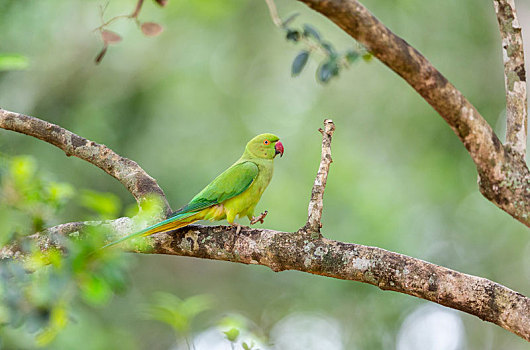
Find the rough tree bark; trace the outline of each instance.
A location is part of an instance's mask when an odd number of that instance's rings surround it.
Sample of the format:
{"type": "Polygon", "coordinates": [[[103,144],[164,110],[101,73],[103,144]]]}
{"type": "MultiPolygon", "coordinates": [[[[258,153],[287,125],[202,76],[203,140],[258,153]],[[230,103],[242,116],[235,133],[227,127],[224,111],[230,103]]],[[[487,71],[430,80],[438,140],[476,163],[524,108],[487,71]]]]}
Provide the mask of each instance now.
{"type": "Polygon", "coordinates": [[[0,107],[0,128],[17,132],[31,136],[50,143],[64,151],[67,156],[74,156],[84,160],[98,167],[123,184],[134,197],[140,206],[148,194],[155,194],[161,198],[164,212],[169,215],[171,210],[163,191],[158,185],[155,179],[150,176],[135,162],[119,155],[104,145],[88,140],[57,125],[29,116],[5,110],[0,107]]]}
{"type": "Polygon", "coordinates": [[[502,40],[503,55],[505,71],[506,107],[507,129],[506,146],[524,158],[526,151],[527,129],[527,103],[525,62],[524,57],[522,31],[516,16],[515,5],[513,0],[494,0],[494,6],[498,21],[502,40]]]}
{"type": "MultiPolygon", "coordinates": [[[[294,270],[372,284],[382,289],[401,292],[463,311],[500,326],[530,341],[530,299],[501,285],[483,278],[468,275],[413,258],[378,248],[328,240],[320,236],[323,195],[331,159],[331,141],[334,125],[328,119],[322,132],[323,140],[321,161],[309,204],[307,223],[297,232],[281,232],[264,229],[245,228],[238,233],[232,227],[192,225],[172,232],[157,234],[147,238],[153,248],[148,253],[178,255],[268,266],[275,271],[294,270]]],[[[525,82],[524,68],[514,62],[522,57],[522,46],[512,0],[494,0],[506,51],[505,68],[509,119],[507,143],[503,146],[487,122],[456,88],[452,85],[417,51],[383,25],[365,8],[355,0],[300,0],[325,15],[365,46],[379,59],[407,81],[444,118],[466,147],[477,167],[481,192],[490,200],[518,220],[530,227],[528,212],[530,205],[530,175],[524,159],[523,133],[526,139],[526,97],[521,94],[521,82],[525,82]]],[[[0,127],[33,136],[59,147],[69,156],[74,155],[99,167],[124,184],[140,204],[145,195],[152,193],[165,197],[155,181],[135,163],[116,154],[105,146],[96,144],[57,126],[38,119],[0,109],[0,127]]],[[[60,225],[32,236],[43,250],[61,243],[53,237],[80,231],[84,226],[96,224],[79,222],[60,225]]],[[[131,232],[131,221],[128,217],[106,223],[122,236],[131,232]]],[[[13,245],[1,248],[0,258],[16,257],[17,247],[13,245]]],[[[166,200],[166,214],[170,210],[166,200]]],[[[132,247],[135,252],[146,253],[132,247]]]]}

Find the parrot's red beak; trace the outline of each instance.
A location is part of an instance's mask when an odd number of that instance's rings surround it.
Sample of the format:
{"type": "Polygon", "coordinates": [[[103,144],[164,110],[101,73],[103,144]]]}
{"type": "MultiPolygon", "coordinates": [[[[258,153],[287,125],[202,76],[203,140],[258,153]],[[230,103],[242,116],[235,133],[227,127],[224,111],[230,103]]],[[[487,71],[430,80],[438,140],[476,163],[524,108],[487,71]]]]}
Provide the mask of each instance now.
{"type": "Polygon", "coordinates": [[[275,155],[280,154],[280,156],[283,156],[284,150],[283,144],[279,141],[277,141],[277,143],[275,145],[275,155]]]}

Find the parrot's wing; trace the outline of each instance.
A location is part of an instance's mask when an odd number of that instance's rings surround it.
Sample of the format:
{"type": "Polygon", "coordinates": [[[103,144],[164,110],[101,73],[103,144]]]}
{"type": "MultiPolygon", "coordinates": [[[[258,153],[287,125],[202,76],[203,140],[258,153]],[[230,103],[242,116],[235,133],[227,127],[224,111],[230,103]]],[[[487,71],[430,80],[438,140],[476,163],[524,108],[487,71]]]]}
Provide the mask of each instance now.
{"type": "MultiPolygon", "coordinates": [[[[259,173],[257,165],[247,160],[246,162],[238,163],[232,166],[222,173],[190,201],[186,206],[175,212],[167,219],[151,226],[103,246],[102,249],[115,245],[131,238],[147,235],[154,233],[153,230],[168,224],[190,216],[199,211],[206,208],[223,202],[244,192],[252,183],[259,173]]],[[[158,233],[163,231],[154,231],[158,233]]]]}
{"type": "Polygon", "coordinates": [[[242,193],[248,189],[259,173],[258,166],[254,163],[250,161],[239,163],[232,166],[222,173],[200,192],[184,207],[172,214],[172,216],[179,216],[185,213],[196,212],[206,208],[223,202],[242,193]]]}

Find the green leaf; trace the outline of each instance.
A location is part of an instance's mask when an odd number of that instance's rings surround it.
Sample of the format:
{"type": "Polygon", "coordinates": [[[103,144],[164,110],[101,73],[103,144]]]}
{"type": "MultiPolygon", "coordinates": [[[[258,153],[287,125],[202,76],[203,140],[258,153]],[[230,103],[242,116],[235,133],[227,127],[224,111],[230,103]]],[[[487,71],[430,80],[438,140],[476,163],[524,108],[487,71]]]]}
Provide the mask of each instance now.
{"type": "Polygon", "coordinates": [[[299,31],[291,29],[288,29],[286,35],[286,39],[289,41],[298,42],[300,39],[301,35],[299,31]]]}
{"type": "Polygon", "coordinates": [[[17,184],[25,184],[29,182],[34,178],[36,172],[37,166],[36,162],[34,158],[30,156],[17,156],[13,157],[10,168],[10,172],[14,179],[17,184]]]}
{"type": "Polygon", "coordinates": [[[290,24],[299,14],[300,13],[295,13],[291,15],[286,19],[282,22],[282,26],[283,28],[287,28],[288,24],[290,24]]]}
{"type": "Polygon", "coordinates": [[[339,74],[339,68],[336,61],[334,60],[329,60],[320,65],[317,71],[317,78],[320,82],[325,83],[329,82],[330,79],[335,76],[339,74]]]}
{"type": "Polygon", "coordinates": [[[291,69],[291,73],[293,77],[299,75],[305,66],[308,60],[310,52],[303,50],[305,51],[302,51],[297,55],[293,61],[291,69]]]}
{"type": "Polygon", "coordinates": [[[239,336],[240,332],[237,328],[231,328],[230,330],[223,332],[226,336],[227,339],[231,342],[235,342],[239,336]]]}
{"type": "Polygon", "coordinates": [[[210,307],[210,297],[206,295],[201,295],[193,296],[187,299],[183,300],[172,294],[160,292],[154,295],[155,300],[152,304],[148,305],[145,311],[145,315],[149,318],[163,322],[171,326],[177,334],[184,334],[189,331],[191,322],[195,316],[210,307]]]}
{"type": "Polygon", "coordinates": [[[181,305],[182,312],[186,314],[188,317],[193,318],[198,314],[210,308],[212,303],[210,296],[206,295],[196,295],[188,298],[183,301],[181,305]]]}
{"type": "Polygon", "coordinates": [[[112,291],[107,283],[102,278],[93,275],[87,274],[86,278],[82,281],[80,285],[83,299],[88,303],[94,305],[102,305],[108,302],[112,295],[112,291]]]}
{"type": "Polygon", "coordinates": [[[26,70],[29,66],[29,61],[27,57],[19,54],[0,54],[0,71],[17,70],[26,70]]]}
{"type": "Polygon", "coordinates": [[[360,53],[354,50],[349,50],[345,55],[345,57],[348,62],[348,63],[352,63],[356,61],[360,56],[360,53]]]}
{"type": "Polygon", "coordinates": [[[330,42],[322,42],[321,45],[327,52],[330,56],[336,56],[337,54],[336,50],[330,42]]]}
{"type": "Polygon", "coordinates": [[[243,342],[242,345],[243,349],[246,350],[251,350],[251,349],[247,343],[245,342],[243,342]]]}
{"type": "Polygon", "coordinates": [[[48,196],[48,200],[50,204],[55,206],[59,206],[67,201],[72,198],[75,193],[74,187],[67,183],[50,182],[47,187],[48,196]]]}
{"type": "Polygon", "coordinates": [[[50,325],[46,328],[36,336],[36,341],[37,345],[42,347],[47,345],[53,341],[56,337],[59,332],[67,325],[68,319],[67,311],[63,302],[52,309],[50,316],[50,325]]]}
{"type": "Polygon", "coordinates": [[[367,52],[363,54],[362,57],[364,61],[369,62],[372,60],[373,56],[371,53],[367,52]]]}
{"type": "Polygon", "coordinates": [[[304,24],[303,26],[304,32],[303,30],[303,35],[306,37],[311,37],[317,40],[317,41],[321,41],[321,38],[319,33],[317,29],[312,26],[308,24],[304,24]]]}

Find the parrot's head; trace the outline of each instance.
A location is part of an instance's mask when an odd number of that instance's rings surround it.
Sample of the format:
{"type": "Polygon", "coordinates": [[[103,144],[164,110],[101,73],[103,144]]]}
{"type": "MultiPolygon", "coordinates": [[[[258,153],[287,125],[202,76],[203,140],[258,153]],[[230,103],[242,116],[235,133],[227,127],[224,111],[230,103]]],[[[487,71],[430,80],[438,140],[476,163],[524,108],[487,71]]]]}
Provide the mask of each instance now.
{"type": "Polygon", "coordinates": [[[279,137],[273,134],[266,133],[258,135],[251,140],[247,143],[246,150],[256,157],[260,158],[269,159],[273,159],[277,155],[283,156],[284,150],[283,144],[279,141],[279,137]]]}

